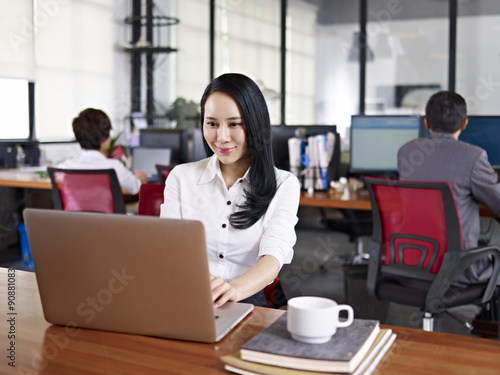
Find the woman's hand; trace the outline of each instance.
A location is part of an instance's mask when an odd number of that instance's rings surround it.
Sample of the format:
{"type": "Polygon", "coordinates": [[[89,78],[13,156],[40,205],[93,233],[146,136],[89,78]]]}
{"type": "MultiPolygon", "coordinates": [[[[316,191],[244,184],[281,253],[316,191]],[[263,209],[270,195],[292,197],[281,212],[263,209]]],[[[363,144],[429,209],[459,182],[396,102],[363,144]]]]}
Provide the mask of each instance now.
{"type": "Polygon", "coordinates": [[[215,308],[219,307],[229,301],[236,302],[248,298],[261,290],[277,277],[280,267],[278,260],[273,255],[265,255],[260,257],[255,265],[244,274],[228,283],[217,277],[211,276],[211,282],[212,296],[215,308]]]}
{"type": "Polygon", "coordinates": [[[235,288],[231,286],[231,285],[220,278],[215,277],[211,275],[211,280],[212,298],[214,303],[214,307],[217,308],[223,305],[228,301],[235,302],[237,301],[236,292],[235,288]]]}

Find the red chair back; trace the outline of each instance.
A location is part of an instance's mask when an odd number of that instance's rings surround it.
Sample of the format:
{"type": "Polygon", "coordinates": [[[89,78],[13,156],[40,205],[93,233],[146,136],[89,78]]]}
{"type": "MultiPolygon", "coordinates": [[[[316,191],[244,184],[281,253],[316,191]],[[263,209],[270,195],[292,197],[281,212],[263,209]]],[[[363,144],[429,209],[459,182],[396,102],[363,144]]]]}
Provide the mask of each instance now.
{"type": "Polygon", "coordinates": [[[278,292],[279,282],[278,277],[276,277],[275,280],[264,288],[264,292],[268,306],[269,308],[273,307],[274,302],[276,298],[276,296],[278,292]]]}
{"type": "Polygon", "coordinates": [[[138,209],[138,215],[160,216],[160,207],[164,200],[164,194],[165,184],[143,184],[140,188],[139,194],[138,209]]]}
{"type": "Polygon", "coordinates": [[[373,236],[374,242],[380,245],[380,269],[382,273],[392,274],[428,280],[432,280],[438,272],[442,264],[444,255],[448,251],[463,251],[463,244],[459,219],[450,185],[446,182],[415,182],[366,178],[374,213],[373,236]]]}
{"type": "Polygon", "coordinates": [[[492,246],[464,250],[460,223],[456,205],[449,182],[425,182],[390,180],[364,178],[369,191],[373,217],[373,231],[368,264],[367,287],[368,294],[375,299],[418,307],[423,313],[423,330],[433,330],[433,316],[441,314],[450,307],[472,304],[483,304],[491,300],[500,272],[500,248],[492,246]],[[461,273],[476,262],[483,259],[488,261],[492,258],[493,267],[492,276],[483,283],[457,286],[453,283],[461,273]]]}
{"type": "Polygon", "coordinates": [[[55,208],[66,211],[81,211],[111,213],[126,213],[126,210],[120,185],[114,169],[93,170],[49,168],[48,173],[52,182],[55,208]]]}

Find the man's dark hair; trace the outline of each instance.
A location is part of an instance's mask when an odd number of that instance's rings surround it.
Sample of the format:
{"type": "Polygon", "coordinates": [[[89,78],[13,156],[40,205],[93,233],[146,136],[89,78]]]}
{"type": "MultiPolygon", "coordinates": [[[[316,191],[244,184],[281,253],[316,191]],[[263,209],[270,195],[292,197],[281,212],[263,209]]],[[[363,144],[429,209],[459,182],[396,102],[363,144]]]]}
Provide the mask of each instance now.
{"type": "Polygon", "coordinates": [[[81,147],[88,150],[99,150],[100,147],[103,140],[106,140],[109,136],[112,128],[110,119],[102,110],[91,108],[87,108],[79,113],[77,117],[73,119],[72,125],[75,136],[81,147]]]}
{"type": "MultiPolygon", "coordinates": [[[[201,127],[203,128],[206,99],[213,93],[220,92],[228,94],[236,101],[241,111],[245,126],[247,143],[250,155],[250,163],[249,176],[250,190],[245,192],[246,201],[241,207],[240,211],[231,214],[229,222],[235,229],[245,229],[250,227],[258,221],[266,211],[276,192],[277,188],[271,140],[271,127],[269,114],[266,102],[262,93],[257,84],[247,76],[235,73],[228,73],[215,78],[207,87],[201,99],[201,127]]],[[[207,155],[212,156],[213,152],[204,138],[204,144],[207,155]]]]}
{"type": "Polygon", "coordinates": [[[426,118],[429,126],[434,132],[454,133],[459,130],[467,118],[467,112],[466,103],[463,97],[454,92],[448,91],[442,91],[432,95],[426,106],[426,118]]]}

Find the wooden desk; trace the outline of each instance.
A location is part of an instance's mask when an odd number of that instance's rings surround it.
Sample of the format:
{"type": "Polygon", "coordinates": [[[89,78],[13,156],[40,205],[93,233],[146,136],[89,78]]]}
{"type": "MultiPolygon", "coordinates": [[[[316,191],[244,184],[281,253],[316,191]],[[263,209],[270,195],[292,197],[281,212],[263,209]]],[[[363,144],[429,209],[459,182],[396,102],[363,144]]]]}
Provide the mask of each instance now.
{"type": "MultiPolygon", "coordinates": [[[[301,194],[299,202],[300,206],[341,209],[360,210],[371,210],[371,204],[367,191],[362,191],[358,193],[340,194],[331,194],[325,191],[314,191],[312,195],[303,190],[301,194]]],[[[0,186],[22,188],[41,189],[50,190],[52,187],[49,177],[41,178],[37,172],[27,172],[12,170],[0,170],[0,186]]],[[[497,217],[489,209],[482,205],[480,207],[480,215],[484,217],[497,217]]],[[[124,191],[124,196],[131,195],[124,191]]]]}
{"type": "MultiPolygon", "coordinates": [[[[371,210],[371,202],[367,191],[362,191],[358,193],[354,193],[350,192],[346,194],[331,194],[325,191],[314,191],[312,195],[302,189],[299,204],[301,206],[341,209],[360,210],[371,210]]],[[[480,205],[479,210],[480,216],[496,218],[498,217],[484,205],[480,205]]]]}
{"type": "Polygon", "coordinates": [[[299,205],[303,206],[329,208],[341,209],[364,210],[371,210],[371,202],[367,191],[356,193],[347,192],[347,194],[332,194],[326,191],[315,191],[311,194],[304,190],[301,191],[299,205]]]}
{"type": "Polygon", "coordinates": [[[9,170],[0,170],[0,186],[20,188],[41,189],[48,190],[52,190],[52,185],[49,177],[41,178],[38,172],[25,171],[9,170]]]}
{"type": "MultiPolygon", "coordinates": [[[[229,374],[224,371],[220,356],[235,352],[243,344],[277,319],[284,311],[264,308],[257,308],[220,342],[215,344],[204,344],[92,330],[74,329],[49,325],[44,319],[34,273],[15,271],[15,311],[8,310],[8,273],[6,268],[0,268],[0,288],[2,297],[0,304],[0,342],[3,353],[9,352],[10,341],[7,336],[11,326],[7,319],[15,316],[15,369],[10,367],[4,353],[0,362],[0,373],[14,373],[39,374],[229,374]]],[[[497,374],[500,363],[500,341],[441,333],[433,333],[399,327],[383,326],[393,329],[399,337],[373,374],[497,374]]],[[[147,310],[143,316],[147,320],[147,310]]]]}
{"type": "MultiPolygon", "coordinates": [[[[52,184],[50,179],[48,176],[44,177],[40,177],[40,172],[25,171],[12,169],[14,170],[0,170],[0,186],[18,188],[38,189],[47,190],[52,190],[52,184]]],[[[135,199],[138,197],[138,193],[136,194],[131,194],[127,191],[122,189],[122,193],[126,201],[135,199]]]]}

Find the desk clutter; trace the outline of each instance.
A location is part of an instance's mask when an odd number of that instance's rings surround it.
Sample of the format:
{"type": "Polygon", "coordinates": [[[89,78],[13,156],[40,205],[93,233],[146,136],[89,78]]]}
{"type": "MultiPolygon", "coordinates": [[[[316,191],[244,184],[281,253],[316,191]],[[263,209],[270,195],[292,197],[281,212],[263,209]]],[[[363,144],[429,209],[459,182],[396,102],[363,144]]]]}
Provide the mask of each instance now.
{"type": "Polygon", "coordinates": [[[238,374],[295,375],[313,375],[339,373],[346,374],[368,374],[372,372],[390,348],[396,337],[392,330],[380,328],[379,321],[375,320],[354,319],[353,325],[343,328],[339,328],[337,332],[328,342],[321,344],[312,344],[302,343],[293,339],[287,329],[287,312],[266,329],[243,345],[239,351],[230,355],[220,357],[227,370],[238,374]]]}
{"type": "Polygon", "coordinates": [[[334,154],[335,142],[336,135],[332,132],[327,132],[329,133],[310,136],[305,139],[295,137],[288,139],[288,143],[290,166],[290,171],[300,179],[302,188],[308,190],[326,190],[328,187],[328,167],[334,154]]]}

